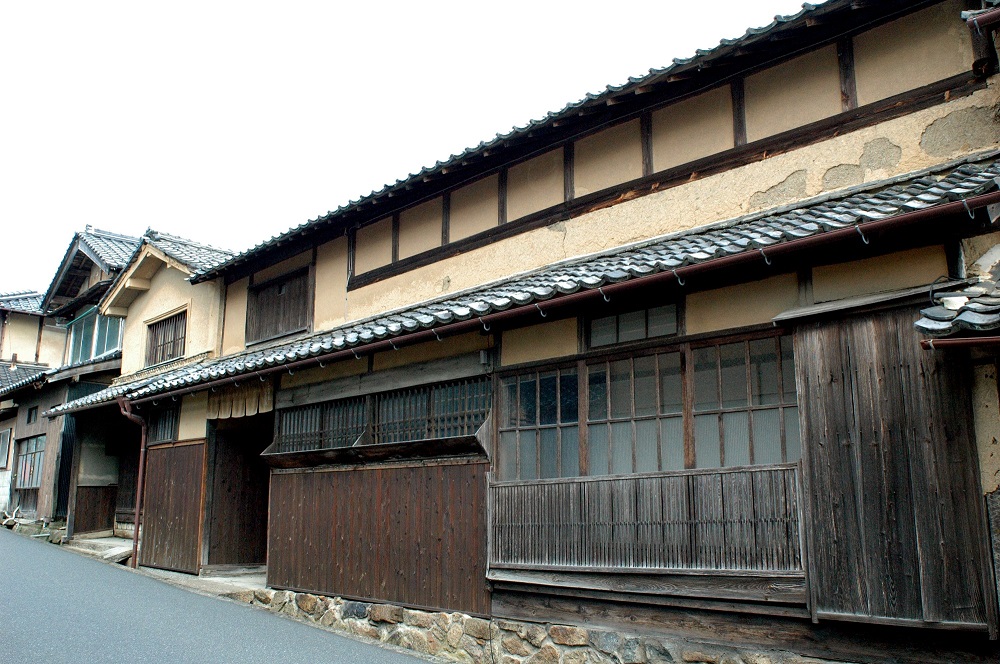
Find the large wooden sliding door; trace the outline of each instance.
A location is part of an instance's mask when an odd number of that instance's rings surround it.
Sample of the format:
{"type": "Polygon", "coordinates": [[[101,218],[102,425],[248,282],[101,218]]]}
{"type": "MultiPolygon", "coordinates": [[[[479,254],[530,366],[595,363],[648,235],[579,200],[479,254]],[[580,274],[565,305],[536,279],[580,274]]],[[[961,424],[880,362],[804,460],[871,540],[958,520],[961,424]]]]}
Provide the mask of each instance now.
{"type": "Polygon", "coordinates": [[[969,364],[963,354],[922,351],[913,324],[917,312],[908,308],[803,326],[796,334],[796,363],[808,504],[813,601],[819,617],[969,626],[996,625],[995,602],[985,555],[985,535],[972,427],[969,364]]]}
{"type": "Polygon", "coordinates": [[[140,563],[145,566],[195,573],[199,571],[201,556],[201,537],[205,467],[205,444],[203,440],[150,447],[147,452],[140,563]]]}

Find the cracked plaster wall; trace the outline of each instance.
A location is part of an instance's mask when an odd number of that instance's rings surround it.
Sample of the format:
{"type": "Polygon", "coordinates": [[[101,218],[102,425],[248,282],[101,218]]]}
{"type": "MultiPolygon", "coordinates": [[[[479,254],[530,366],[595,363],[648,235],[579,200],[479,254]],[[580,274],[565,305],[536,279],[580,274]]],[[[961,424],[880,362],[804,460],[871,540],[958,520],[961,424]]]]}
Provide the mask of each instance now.
{"type": "Polygon", "coordinates": [[[980,466],[982,489],[984,495],[993,492],[1000,488],[1000,412],[1000,401],[998,397],[996,365],[992,364],[977,365],[974,369],[973,396],[973,405],[976,440],[980,466]]]}
{"type": "Polygon", "coordinates": [[[799,200],[858,182],[878,180],[932,166],[968,153],[972,149],[994,146],[1000,136],[993,116],[998,100],[998,78],[993,78],[989,87],[972,95],[737,168],[648,195],[629,199],[554,225],[521,234],[463,254],[441,260],[348,293],[344,320],[355,320],[573,258],[678,231],[682,231],[799,200]],[[969,137],[982,137],[972,144],[969,137]]]}

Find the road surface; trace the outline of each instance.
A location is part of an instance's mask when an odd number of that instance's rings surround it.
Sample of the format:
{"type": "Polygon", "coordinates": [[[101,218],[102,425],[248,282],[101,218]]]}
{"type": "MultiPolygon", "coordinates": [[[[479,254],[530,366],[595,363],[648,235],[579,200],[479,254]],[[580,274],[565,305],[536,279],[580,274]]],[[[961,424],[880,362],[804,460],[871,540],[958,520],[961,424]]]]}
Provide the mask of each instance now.
{"type": "Polygon", "coordinates": [[[5,664],[190,663],[268,663],[282,662],[390,664],[411,664],[425,660],[382,647],[363,643],[252,607],[183,590],[138,573],[90,559],[42,541],[29,539],[0,528],[0,661],[5,664]]]}

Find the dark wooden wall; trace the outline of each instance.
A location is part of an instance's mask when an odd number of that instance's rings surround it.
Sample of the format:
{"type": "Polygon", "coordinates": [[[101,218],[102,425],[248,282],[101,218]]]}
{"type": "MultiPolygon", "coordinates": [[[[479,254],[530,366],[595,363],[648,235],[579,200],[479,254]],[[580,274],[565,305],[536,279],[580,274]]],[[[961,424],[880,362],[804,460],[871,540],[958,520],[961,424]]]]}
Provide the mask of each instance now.
{"type": "Polygon", "coordinates": [[[75,507],[74,509],[75,519],[74,529],[75,533],[84,533],[110,530],[114,528],[115,505],[117,494],[117,485],[107,486],[85,486],[77,487],[75,507]]]}
{"type": "Polygon", "coordinates": [[[196,441],[150,447],[147,453],[141,540],[140,565],[194,573],[199,571],[201,555],[201,534],[205,461],[205,441],[196,441]]]}
{"type": "Polygon", "coordinates": [[[797,379],[810,519],[810,571],[816,614],[821,617],[978,626],[995,623],[995,604],[984,556],[985,535],[972,427],[969,366],[962,353],[922,351],[913,324],[917,311],[907,308],[836,321],[810,324],[799,329],[796,336],[797,379]]]}
{"type": "Polygon", "coordinates": [[[486,473],[489,465],[484,462],[469,463],[371,467],[357,469],[272,471],[268,555],[268,586],[389,602],[416,607],[457,610],[480,615],[488,615],[490,604],[486,581],[486,473]]]}
{"type": "Polygon", "coordinates": [[[208,563],[212,565],[264,564],[266,560],[269,469],[259,455],[271,443],[274,418],[268,418],[263,422],[259,421],[263,416],[233,420],[243,426],[231,429],[217,429],[215,434],[209,500],[209,531],[208,563]]]}

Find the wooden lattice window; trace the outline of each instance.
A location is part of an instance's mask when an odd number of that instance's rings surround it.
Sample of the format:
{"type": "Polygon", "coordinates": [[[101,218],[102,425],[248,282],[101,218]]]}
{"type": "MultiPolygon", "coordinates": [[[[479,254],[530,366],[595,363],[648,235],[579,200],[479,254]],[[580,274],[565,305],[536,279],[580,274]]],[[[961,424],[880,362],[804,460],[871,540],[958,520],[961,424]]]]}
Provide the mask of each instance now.
{"type": "Polygon", "coordinates": [[[42,469],[46,438],[45,434],[18,441],[17,454],[13,477],[14,493],[16,501],[22,512],[30,514],[36,512],[39,490],[42,479],[42,469]]]}
{"type": "Polygon", "coordinates": [[[185,350],[186,322],[186,310],[177,314],[153,323],[148,326],[147,339],[146,366],[150,366],[176,358],[183,357],[185,350]]]}
{"type": "Polygon", "coordinates": [[[579,433],[578,373],[575,366],[551,371],[533,372],[503,379],[501,386],[501,408],[499,422],[502,467],[498,471],[503,478],[533,479],[576,476],[580,474],[579,433]]]}
{"type": "Polygon", "coordinates": [[[308,328],[312,302],[309,291],[309,270],[303,270],[274,279],[250,289],[248,301],[246,333],[247,343],[260,341],[303,330],[308,328]]]}
{"type": "Polygon", "coordinates": [[[298,452],[345,447],[353,445],[364,431],[367,425],[367,406],[365,397],[359,397],[280,410],[278,416],[275,452],[298,452]]]}
{"type": "Polygon", "coordinates": [[[179,409],[175,408],[153,411],[149,416],[147,426],[147,438],[149,443],[172,441],[177,440],[179,429],[179,409]]]}

